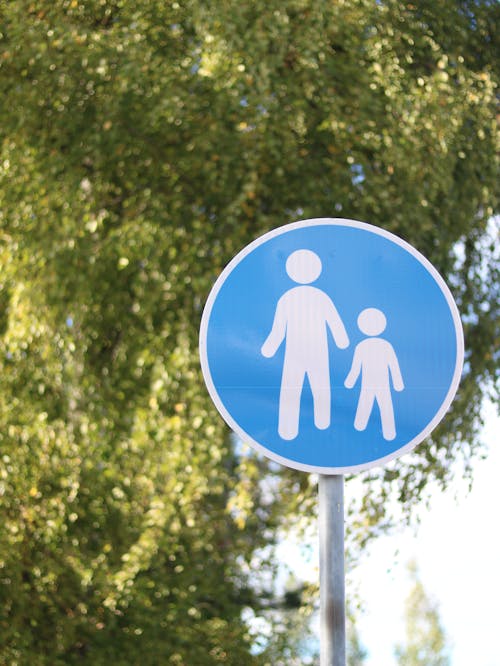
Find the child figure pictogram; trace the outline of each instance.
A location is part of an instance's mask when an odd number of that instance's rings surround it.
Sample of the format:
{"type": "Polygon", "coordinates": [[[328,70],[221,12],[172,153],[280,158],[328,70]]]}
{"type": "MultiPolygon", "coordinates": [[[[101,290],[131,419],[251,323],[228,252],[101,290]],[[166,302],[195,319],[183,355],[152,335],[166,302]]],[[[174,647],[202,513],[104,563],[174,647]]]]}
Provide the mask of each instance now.
{"type": "Polygon", "coordinates": [[[361,389],[354,424],[355,429],[359,431],[365,430],[371,415],[375,399],[379,407],[382,427],[382,433],[385,440],[393,440],[396,436],[395,422],[391,391],[391,379],[394,390],[401,391],[405,388],[396,354],[391,344],[385,339],[378,337],[386,328],[386,318],[383,312],[375,308],[367,308],[360,313],[357,320],[359,329],[369,337],[358,344],[355,349],[352,366],[344,382],[345,388],[352,389],[361,373],[361,389]]]}

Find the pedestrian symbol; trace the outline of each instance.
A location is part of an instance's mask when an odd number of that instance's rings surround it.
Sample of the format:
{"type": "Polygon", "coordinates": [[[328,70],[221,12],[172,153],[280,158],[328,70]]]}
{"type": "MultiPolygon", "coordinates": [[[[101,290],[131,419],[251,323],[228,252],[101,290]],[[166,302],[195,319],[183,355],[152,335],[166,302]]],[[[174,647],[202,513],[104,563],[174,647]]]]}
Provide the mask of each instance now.
{"type": "Polygon", "coordinates": [[[241,438],[276,461],[295,468],[329,474],[341,474],[377,465],[408,451],[425,438],[445,414],[457,389],[463,361],[463,343],[460,319],[453,298],[439,274],[425,258],[403,240],[377,227],[351,220],[319,219],[294,223],[271,231],[244,248],[229,264],[214,285],[204,310],[200,334],[200,353],[203,372],[211,396],[224,419],[241,438]]]}
{"type": "MultiPolygon", "coordinates": [[[[355,351],[352,367],[344,383],[346,388],[352,388],[361,373],[361,390],[354,425],[357,431],[362,431],[366,429],[375,400],[379,405],[383,437],[387,440],[393,440],[396,436],[395,424],[390,385],[391,377],[395,391],[403,391],[404,385],[397,358],[391,344],[385,340],[377,337],[370,337],[358,344],[355,351]]],[[[358,325],[360,330],[368,336],[377,336],[386,329],[386,320],[384,314],[376,308],[367,308],[358,316],[358,325]]]]}
{"type": "MultiPolygon", "coordinates": [[[[327,329],[329,329],[337,346],[342,349],[348,346],[349,340],[344,326],[334,305],[328,296],[318,288],[310,286],[298,286],[289,290],[278,301],[271,332],[262,347],[261,352],[266,357],[273,357],[282,342],[286,339],[279,405],[279,423],[278,432],[283,439],[290,440],[298,436],[300,403],[304,380],[307,375],[310,384],[314,406],[314,422],[317,428],[324,430],[330,426],[330,380],[327,329]]],[[[299,249],[290,255],[286,263],[286,272],[293,281],[302,285],[307,285],[317,279],[321,273],[322,267],[319,257],[311,250],[299,249]]]]}

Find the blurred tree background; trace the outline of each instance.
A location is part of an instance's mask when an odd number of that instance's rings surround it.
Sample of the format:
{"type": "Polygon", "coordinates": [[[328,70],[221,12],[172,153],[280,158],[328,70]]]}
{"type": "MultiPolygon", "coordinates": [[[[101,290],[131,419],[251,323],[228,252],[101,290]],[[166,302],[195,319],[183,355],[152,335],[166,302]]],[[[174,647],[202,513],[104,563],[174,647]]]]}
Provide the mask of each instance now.
{"type": "Polygon", "coordinates": [[[395,650],[398,666],[451,666],[449,641],[442,626],[437,602],[428,594],[421,581],[416,563],[412,561],[409,565],[409,572],[413,582],[413,586],[406,600],[405,608],[406,632],[406,644],[398,644],[395,650]]]}
{"type": "Polygon", "coordinates": [[[453,409],[431,439],[402,461],[364,475],[365,492],[352,518],[351,553],[392,522],[385,510],[391,496],[407,508],[423,498],[430,480],[445,485],[457,468],[467,471],[480,451],[481,404],[488,391],[498,401],[498,252],[490,219],[498,209],[496,96],[499,76],[498,35],[500,4],[486,0],[400,1],[392,0],[177,0],[0,0],[0,329],[0,663],[16,665],[100,664],[270,664],[290,649],[279,629],[257,651],[248,616],[265,617],[273,603],[256,578],[273,576],[272,546],[281,530],[315,516],[314,478],[269,464],[233,441],[210,403],[198,369],[197,338],[201,310],[212,283],[231,257],[260,233],[300,218],[345,216],[379,225],[405,238],[432,261],[449,282],[463,315],[467,355],[463,381],[453,409]]]}

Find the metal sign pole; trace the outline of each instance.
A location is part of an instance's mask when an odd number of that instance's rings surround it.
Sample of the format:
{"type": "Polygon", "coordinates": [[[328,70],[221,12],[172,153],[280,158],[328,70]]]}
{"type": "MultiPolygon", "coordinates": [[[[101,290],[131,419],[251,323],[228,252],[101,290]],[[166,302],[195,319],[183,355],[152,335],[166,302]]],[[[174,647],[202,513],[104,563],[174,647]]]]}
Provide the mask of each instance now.
{"type": "Polygon", "coordinates": [[[319,475],[319,528],[320,550],[320,666],[346,666],[345,592],[344,549],[344,477],[340,475],[319,475]]]}

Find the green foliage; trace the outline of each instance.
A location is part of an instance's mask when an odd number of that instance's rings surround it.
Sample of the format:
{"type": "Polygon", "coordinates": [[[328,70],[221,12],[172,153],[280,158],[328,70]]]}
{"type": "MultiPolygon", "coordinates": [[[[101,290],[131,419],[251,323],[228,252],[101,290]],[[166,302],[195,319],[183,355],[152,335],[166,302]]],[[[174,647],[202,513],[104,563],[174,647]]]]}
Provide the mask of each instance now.
{"type": "Polygon", "coordinates": [[[256,645],[260,651],[264,666],[316,666],[319,662],[319,650],[318,637],[313,634],[311,623],[311,617],[314,606],[314,601],[317,597],[317,589],[316,585],[304,584],[291,575],[286,583],[285,588],[281,597],[273,598],[261,615],[261,620],[265,623],[266,631],[257,636],[256,645]]]}
{"type": "Polygon", "coordinates": [[[366,663],[367,653],[366,649],[364,647],[357,629],[355,617],[350,613],[348,616],[346,639],[346,660],[347,666],[361,666],[366,663]]]}
{"type": "Polygon", "coordinates": [[[456,405],[435,436],[405,463],[368,476],[359,522],[363,531],[384,523],[384,499],[392,490],[406,506],[420,497],[431,478],[446,484],[453,459],[459,454],[467,464],[476,449],[483,395],[498,382],[498,266],[486,224],[498,207],[496,96],[499,72],[495,49],[499,7],[492,2],[401,2],[271,0],[212,2],[143,0],[0,0],[0,257],[0,495],[0,661],[19,665],[93,664],[259,664],[241,610],[249,606],[260,612],[253,584],[255,558],[274,541],[277,526],[314,513],[314,489],[306,476],[274,468],[234,447],[205,393],[197,361],[197,334],[202,305],[217,274],[238,250],[262,232],[298,218],[341,214],[381,225],[415,244],[449,279],[464,316],[468,365],[456,405]]]}
{"type": "Polygon", "coordinates": [[[450,660],[446,636],[441,624],[438,607],[435,601],[429,597],[418,576],[416,566],[412,562],[410,569],[414,584],[406,603],[406,642],[405,646],[399,645],[395,650],[399,666],[450,666],[450,660]]]}

